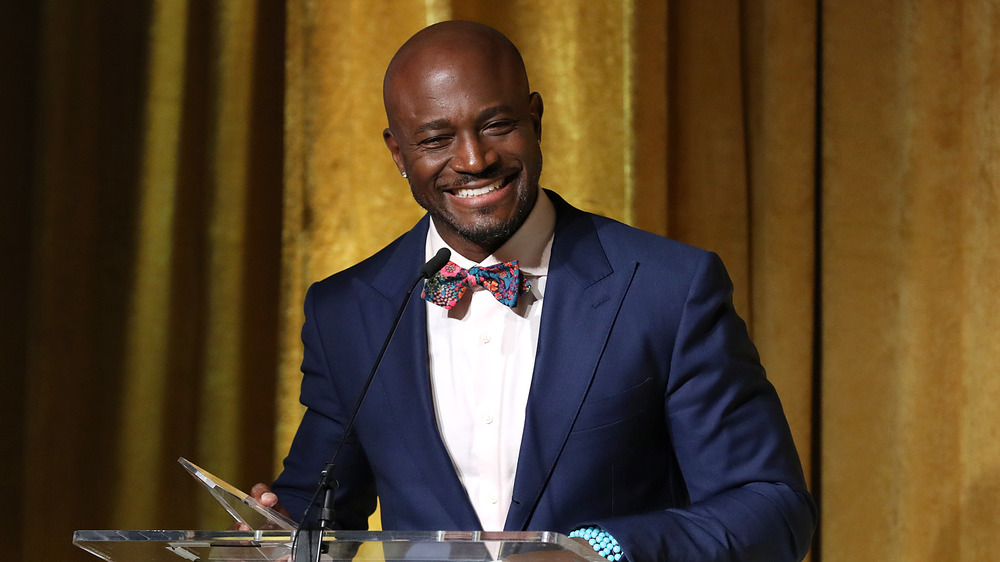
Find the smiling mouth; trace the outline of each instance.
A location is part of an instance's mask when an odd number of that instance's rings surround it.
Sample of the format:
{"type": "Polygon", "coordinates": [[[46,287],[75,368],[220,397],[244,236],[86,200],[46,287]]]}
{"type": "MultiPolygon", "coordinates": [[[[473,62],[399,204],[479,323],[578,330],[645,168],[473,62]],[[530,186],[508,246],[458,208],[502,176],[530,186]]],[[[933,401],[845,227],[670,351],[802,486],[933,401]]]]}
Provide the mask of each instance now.
{"type": "Polygon", "coordinates": [[[494,182],[486,186],[477,188],[462,188],[456,189],[452,192],[455,197],[462,198],[470,198],[482,196],[493,192],[500,189],[505,183],[505,178],[499,178],[494,182]]]}

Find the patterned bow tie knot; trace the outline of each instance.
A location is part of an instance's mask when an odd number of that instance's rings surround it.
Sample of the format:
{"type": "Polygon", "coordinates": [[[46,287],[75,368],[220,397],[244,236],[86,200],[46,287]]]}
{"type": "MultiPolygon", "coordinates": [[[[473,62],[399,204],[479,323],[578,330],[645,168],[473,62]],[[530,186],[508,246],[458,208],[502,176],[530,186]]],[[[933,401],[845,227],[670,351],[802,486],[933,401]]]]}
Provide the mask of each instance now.
{"type": "Polygon", "coordinates": [[[516,305],[519,296],[527,293],[531,286],[521,273],[516,260],[485,267],[474,266],[467,270],[452,262],[448,263],[436,274],[426,281],[421,298],[450,310],[457,304],[470,285],[478,285],[489,291],[500,303],[512,307],[516,305]]]}

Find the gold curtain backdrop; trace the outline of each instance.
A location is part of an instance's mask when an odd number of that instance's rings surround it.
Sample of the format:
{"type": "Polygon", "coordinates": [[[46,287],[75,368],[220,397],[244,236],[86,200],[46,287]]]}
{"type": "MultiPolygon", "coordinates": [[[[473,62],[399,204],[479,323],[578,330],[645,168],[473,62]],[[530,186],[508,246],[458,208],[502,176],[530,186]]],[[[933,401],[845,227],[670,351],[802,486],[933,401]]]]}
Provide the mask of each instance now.
{"type": "Polygon", "coordinates": [[[381,77],[398,44],[429,23],[451,18],[480,20],[504,31],[522,49],[533,85],[545,98],[543,183],[581,207],[721,253],[736,284],[735,298],[778,390],[821,510],[821,530],[812,560],[991,560],[1000,542],[1000,416],[993,405],[1000,402],[1000,251],[1000,1],[720,2],[629,0],[510,2],[423,0],[49,0],[15,4],[0,22],[1,123],[0,150],[6,197],[0,207],[2,355],[8,406],[0,411],[7,462],[0,464],[0,478],[13,484],[0,536],[9,560],[91,560],[68,541],[72,530],[92,528],[222,528],[226,517],[173,461],[184,455],[243,488],[274,476],[302,411],[297,402],[302,297],[309,284],[367,256],[406,230],[421,214],[382,143],[381,77]]]}
{"type": "Polygon", "coordinates": [[[214,2],[167,0],[53,0],[17,3],[4,18],[3,82],[0,92],[3,126],[4,185],[11,170],[15,197],[0,203],[1,222],[20,225],[5,232],[4,253],[17,265],[2,274],[4,386],[16,408],[2,410],[4,445],[3,481],[14,486],[0,529],[4,560],[92,560],[69,542],[74,528],[226,528],[226,517],[175,462],[182,455],[238,482],[270,477],[273,467],[281,244],[285,8],[279,2],[214,2]]]}
{"type": "Polygon", "coordinates": [[[822,379],[824,551],[843,553],[844,559],[914,560],[987,560],[995,558],[1000,537],[1000,377],[1000,250],[1000,2],[928,3],[831,3],[824,16],[823,166],[822,185],[823,366],[822,379]]]}

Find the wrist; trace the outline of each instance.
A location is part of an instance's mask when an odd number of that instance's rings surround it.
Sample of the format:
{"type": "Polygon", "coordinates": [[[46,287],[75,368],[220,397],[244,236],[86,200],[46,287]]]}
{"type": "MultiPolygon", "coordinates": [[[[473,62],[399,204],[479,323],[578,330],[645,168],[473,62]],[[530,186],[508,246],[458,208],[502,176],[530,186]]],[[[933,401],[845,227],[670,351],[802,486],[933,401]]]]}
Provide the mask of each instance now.
{"type": "Polygon", "coordinates": [[[568,536],[572,538],[580,538],[586,540],[589,545],[601,556],[612,562],[620,562],[623,557],[621,547],[611,534],[596,526],[590,526],[573,530],[568,536]]]}

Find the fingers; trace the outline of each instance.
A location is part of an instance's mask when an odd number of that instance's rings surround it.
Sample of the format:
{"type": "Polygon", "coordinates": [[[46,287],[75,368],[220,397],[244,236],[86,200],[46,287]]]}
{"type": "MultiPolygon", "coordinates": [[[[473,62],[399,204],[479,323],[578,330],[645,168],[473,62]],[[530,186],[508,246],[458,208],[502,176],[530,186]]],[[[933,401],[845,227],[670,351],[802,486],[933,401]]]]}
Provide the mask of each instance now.
{"type": "Polygon", "coordinates": [[[267,484],[263,483],[257,483],[251,488],[250,495],[262,504],[269,507],[276,505],[278,500],[277,496],[272,492],[267,484]]]}
{"type": "Polygon", "coordinates": [[[284,507],[279,504],[277,495],[273,493],[268,485],[264,483],[257,483],[250,489],[250,495],[264,506],[269,507],[277,511],[286,517],[290,517],[289,513],[284,507]]]}

